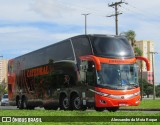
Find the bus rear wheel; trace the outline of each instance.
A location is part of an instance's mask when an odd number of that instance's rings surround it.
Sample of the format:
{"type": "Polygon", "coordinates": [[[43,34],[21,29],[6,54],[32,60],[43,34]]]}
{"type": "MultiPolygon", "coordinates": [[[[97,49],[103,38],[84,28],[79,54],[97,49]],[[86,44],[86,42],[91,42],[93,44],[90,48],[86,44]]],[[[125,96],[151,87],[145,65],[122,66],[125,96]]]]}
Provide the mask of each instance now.
{"type": "Polygon", "coordinates": [[[64,95],[60,97],[60,109],[63,110],[69,110],[70,105],[69,104],[69,99],[67,98],[68,97],[64,95]]]}
{"type": "Polygon", "coordinates": [[[17,108],[21,109],[22,108],[21,105],[21,100],[19,98],[17,101],[17,108]]]}
{"type": "Polygon", "coordinates": [[[20,109],[26,109],[27,107],[27,103],[25,98],[23,98],[20,100],[19,98],[18,102],[18,106],[16,106],[20,109]]]}
{"type": "MultiPolygon", "coordinates": [[[[71,104],[72,110],[80,110],[82,108],[81,104],[81,100],[79,96],[78,95],[74,95],[71,99],[71,104]]],[[[84,108],[84,110],[85,110],[85,109],[84,108]]]]}

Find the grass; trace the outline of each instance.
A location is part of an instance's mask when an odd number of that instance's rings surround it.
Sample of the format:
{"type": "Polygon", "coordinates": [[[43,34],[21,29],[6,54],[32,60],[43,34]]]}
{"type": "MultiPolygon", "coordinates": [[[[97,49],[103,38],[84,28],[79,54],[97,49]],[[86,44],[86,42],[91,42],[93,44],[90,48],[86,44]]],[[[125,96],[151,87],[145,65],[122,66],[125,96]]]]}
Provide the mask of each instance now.
{"type": "MultiPolygon", "coordinates": [[[[137,111],[139,112],[126,112],[122,111],[118,112],[109,112],[105,111],[105,112],[88,111],[62,111],[56,110],[58,111],[48,110],[0,110],[0,116],[19,116],[17,117],[26,116],[30,117],[37,116],[35,117],[42,116],[61,116],[62,120],[67,118],[62,116],[75,116],[71,118],[75,118],[77,116],[92,116],[90,117],[86,117],[91,119],[91,121],[95,119],[96,117],[93,116],[101,116],[101,118],[114,117],[119,116],[123,118],[130,116],[132,117],[134,116],[138,118],[141,116],[147,116],[145,117],[155,116],[159,118],[160,120],[160,112],[156,113],[151,113],[143,112],[137,111]]],[[[9,125],[47,125],[55,124],[56,125],[94,125],[132,125],[138,125],[136,124],[143,125],[153,125],[160,124],[157,122],[86,122],[83,121],[79,122],[51,122],[33,123],[0,123],[0,124],[9,125]]],[[[131,108],[159,108],[160,104],[160,100],[143,100],[140,105],[141,106],[135,107],[128,107],[131,108]]],[[[54,118],[56,117],[51,117],[54,118]]]]}
{"type": "MultiPolygon", "coordinates": [[[[93,118],[93,121],[95,117],[94,116],[103,116],[101,117],[109,116],[113,117],[117,116],[121,116],[125,118],[125,117],[130,116],[137,116],[138,119],[141,116],[148,116],[146,117],[152,116],[156,116],[160,117],[160,111],[159,113],[149,114],[151,113],[137,112],[105,112],[87,111],[55,111],[49,110],[51,111],[43,110],[9,110],[1,110],[0,112],[0,116],[20,116],[27,116],[31,117],[36,116],[61,116],[62,120],[66,118],[62,116],[74,116],[73,119],[76,116],[91,116],[93,117],[90,117],[92,121],[93,118]]],[[[51,122],[33,123],[11,123],[9,124],[18,125],[28,124],[37,125],[49,125],[55,123],[53,124],[62,125],[68,124],[73,125],[73,124],[84,125],[91,125],[89,124],[97,125],[95,124],[101,125],[106,124],[104,125],[114,124],[112,125],[116,124],[125,125],[125,124],[129,125],[140,124],[144,125],[147,123],[141,122],[86,122],[81,121],[81,122],[62,122],[51,122]]],[[[152,122],[148,122],[148,123],[152,125],[153,124],[152,122]]],[[[5,123],[4,123],[2,124],[9,125],[5,123]]],[[[155,122],[154,125],[158,123],[155,122]]]]}
{"type": "Polygon", "coordinates": [[[153,99],[149,100],[151,99],[147,100],[142,100],[139,106],[135,106],[125,107],[121,107],[124,108],[131,109],[129,108],[134,109],[160,109],[160,99],[156,100],[151,100],[153,99]]]}
{"type": "Polygon", "coordinates": [[[110,112],[104,111],[106,112],[89,111],[88,110],[86,111],[66,111],[56,110],[58,111],[50,110],[0,110],[0,116],[160,116],[160,112],[158,113],[152,113],[154,114],[139,112],[120,112],[122,111],[118,112],[110,112]]]}

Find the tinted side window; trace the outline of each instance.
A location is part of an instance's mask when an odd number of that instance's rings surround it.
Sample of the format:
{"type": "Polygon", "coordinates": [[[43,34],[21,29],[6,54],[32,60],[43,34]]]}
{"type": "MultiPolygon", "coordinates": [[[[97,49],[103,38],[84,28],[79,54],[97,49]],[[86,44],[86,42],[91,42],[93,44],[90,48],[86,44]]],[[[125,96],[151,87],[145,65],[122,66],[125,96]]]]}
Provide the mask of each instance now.
{"type": "Polygon", "coordinates": [[[17,65],[19,61],[20,62],[19,67],[21,70],[24,69],[35,67],[42,65],[48,64],[50,60],[58,61],[61,60],[74,60],[74,56],[73,51],[70,40],[65,40],[65,41],[55,44],[52,45],[41,49],[28,54],[19,58],[17,62],[17,65]]]}
{"type": "Polygon", "coordinates": [[[81,37],[77,38],[73,38],[72,41],[74,47],[76,58],[78,58],[80,56],[88,55],[92,54],[91,47],[89,41],[86,37],[81,37]]]}
{"type": "Polygon", "coordinates": [[[53,61],[66,60],[74,60],[74,57],[72,48],[71,44],[69,40],[67,40],[61,43],[59,43],[48,48],[47,47],[48,60],[51,59],[55,60],[53,61]]]}

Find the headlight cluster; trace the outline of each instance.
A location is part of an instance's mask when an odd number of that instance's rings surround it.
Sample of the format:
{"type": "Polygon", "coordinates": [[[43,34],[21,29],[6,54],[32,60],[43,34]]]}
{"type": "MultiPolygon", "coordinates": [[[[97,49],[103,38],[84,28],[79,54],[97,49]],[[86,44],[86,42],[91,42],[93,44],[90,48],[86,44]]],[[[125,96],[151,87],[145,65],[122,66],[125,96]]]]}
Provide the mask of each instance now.
{"type": "Polygon", "coordinates": [[[132,94],[120,95],[114,95],[101,92],[99,92],[91,89],[89,90],[101,96],[103,96],[115,99],[127,99],[132,98],[139,95],[140,93],[140,91],[137,92],[132,94]]]}

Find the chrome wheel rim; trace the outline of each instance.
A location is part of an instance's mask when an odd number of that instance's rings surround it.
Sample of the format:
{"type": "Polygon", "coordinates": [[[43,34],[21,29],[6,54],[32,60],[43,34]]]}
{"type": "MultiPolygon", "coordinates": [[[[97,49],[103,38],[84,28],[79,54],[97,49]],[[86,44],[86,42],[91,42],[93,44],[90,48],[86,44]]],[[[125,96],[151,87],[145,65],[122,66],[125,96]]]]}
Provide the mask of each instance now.
{"type": "Polygon", "coordinates": [[[80,97],[76,97],[74,101],[74,105],[76,109],[80,109],[80,103],[81,105],[80,97]]]}
{"type": "Polygon", "coordinates": [[[69,101],[67,97],[65,97],[63,101],[63,106],[66,110],[69,106],[69,101]]]}

